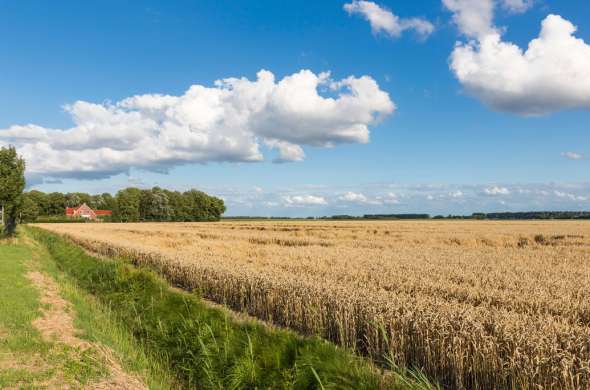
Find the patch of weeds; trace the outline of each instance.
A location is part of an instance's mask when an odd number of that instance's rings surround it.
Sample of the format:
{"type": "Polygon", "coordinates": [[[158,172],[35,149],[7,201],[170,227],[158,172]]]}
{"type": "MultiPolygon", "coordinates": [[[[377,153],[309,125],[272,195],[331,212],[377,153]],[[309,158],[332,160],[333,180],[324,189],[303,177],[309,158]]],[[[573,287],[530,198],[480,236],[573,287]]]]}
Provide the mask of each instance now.
{"type": "Polygon", "coordinates": [[[84,385],[91,381],[102,378],[107,377],[109,373],[104,360],[99,357],[100,356],[94,348],[90,348],[83,350],[67,347],[55,357],[64,362],[62,368],[63,376],[70,382],[75,382],[84,385]]]}

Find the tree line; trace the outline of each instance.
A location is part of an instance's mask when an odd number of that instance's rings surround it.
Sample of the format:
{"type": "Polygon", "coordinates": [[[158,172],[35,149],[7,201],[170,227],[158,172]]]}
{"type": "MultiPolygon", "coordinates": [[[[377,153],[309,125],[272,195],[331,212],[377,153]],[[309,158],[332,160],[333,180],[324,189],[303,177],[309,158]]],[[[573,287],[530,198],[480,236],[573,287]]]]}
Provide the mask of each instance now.
{"type": "Polygon", "coordinates": [[[185,192],[173,191],[156,187],[149,189],[142,189],[131,187],[120,190],[114,197],[109,193],[93,195],[81,192],[65,193],[56,192],[46,193],[36,190],[23,193],[21,217],[23,222],[32,222],[40,219],[46,221],[57,220],[65,218],[65,207],[77,207],[85,203],[94,210],[109,210],[113,212],[112,216],[102,218],[114,222],[167,221],[187,222],[194,221],[218,221],[226,209],[223,200],[194,189],[185,192]]]}

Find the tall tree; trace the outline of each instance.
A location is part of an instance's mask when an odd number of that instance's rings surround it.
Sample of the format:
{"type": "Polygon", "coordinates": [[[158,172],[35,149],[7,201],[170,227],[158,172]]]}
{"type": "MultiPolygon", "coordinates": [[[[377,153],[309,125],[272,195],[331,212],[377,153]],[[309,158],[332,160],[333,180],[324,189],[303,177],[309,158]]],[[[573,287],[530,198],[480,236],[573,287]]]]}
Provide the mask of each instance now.
{"type": "Polygon", "coordinates": [[[0,206],[2,209],[2,216],[4,227],[3,234],[10,236],[15,234],[17,219],[22,199],[22,194],[25,187],[25,180],[24,176],[25,168],[25,162],[17,153],[15,148],[11,146],[7,148],[3,147],[0,150],[0,206]]]}
{"type": "Polygon", "coordinates": [[[22,203],[20,214],[20,222],[25,223],[34,222],[38,217],[40,213],[40,209],[36,202],[33,199],[29,193],[24,193],[22,203]]]}
{"type": "Polygon", "coordinates": [[[100,208],[102,209],[114,211],[116,209],[117,203],[115,198],[109,193],[103,193],[101,196],[101,203],[102,201],[100,208]]]}
{"type": "Polygon", "coordinates": [[[167,221],[171,219],[173,213],[171,209],[169,199],[166,193],[158,187],[155,187],[150,190],[142,190],[140,204],[140,214],[141,220],[148,221],[167,221]]]}
{"type": "Polygon", "coordinates": [[[32,190],[27,193],[28,197],[35,203],[39,210],[39,215],[49,215],[49,210],[48,195],[43,192],[36,190],[32,190]]]}
{"type": "Polygon", "coordinates": [[[58,192],[55,192],[48,194],[47,199],[48,206],[47,209],[47,214],[51,216],[63,216],[65,212],[66,203],[66,199],[64,194],[58,192]]]}
{"type": "Polygon", "coordinates": [[[70,207],[71,208],[80,206],[83,203],[81,199],[78,195],[77,193],[69,193],[65,195],[65,203],[66,207],[70,207]]]}
{"type": "Polygon", "coordinates": [[[142,192],[139,188],[127,188],[120,191],[116,194],[117,208],[115,211],[115,219],[124,222],[137,222],[140,218],[140,203],[142,192]]]}

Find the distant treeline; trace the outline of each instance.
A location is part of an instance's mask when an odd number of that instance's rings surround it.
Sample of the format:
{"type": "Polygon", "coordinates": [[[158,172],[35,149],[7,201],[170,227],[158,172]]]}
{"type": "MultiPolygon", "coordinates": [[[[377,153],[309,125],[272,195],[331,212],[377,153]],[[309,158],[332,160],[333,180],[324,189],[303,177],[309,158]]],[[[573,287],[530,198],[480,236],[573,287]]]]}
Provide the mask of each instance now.
{"type": "Polygon", "coordinates": [[[172,191],[155,187],[151,189],[142,189],[130,187],[119,191],[114,197],[108,193],[94,195],[78,192],[65,194],[58,192],[46,193],[34,190],[25,193],[22,200],[22,207],[21,220],[25,222],[42,221],[46,222],[66,220],[65,213],[65,207],[77,207],[85,203],[94,210],[111,210],[114,215],[102,218],[114,222],[167,221],[189,222],[194,221],[218,221],[226,209],[223,200],[194,189],[184,192],[172,191]]]}
{"type": "Polygon", "coordinates": [[[540,212],[511,212],[489,213],[474,213],[470,215],[437,215],[432,217],[428,214],[368,214],[361,216],[343,215],[339,215],[316,217],[297,218],[285,217],[253,217],[245,216],[227,217],[227,219],[258,220],[275,220],[279,219],[292,220],[313,219],[322,220],[421,220],[434,219],[439,220],[444,219],[505,220],[539,220],[562,219],[590,219],[590,212],[551,211],[542,211],[540,212]]]}
{"type": "Polygon", "coordinates": [[[361,216],[337,215],[326,217],[321,217],[318,219],[343,220],[389,220],[412,219],[429,219],[431,215],[427,214],[368,214],[361,216]]]}
{"type": "Polygon", "coordinates": [[[579,212],[558,211],[554,212],[514,212],[490,213],[484,214],[486,219],[500,219],[507,220],[530,219],[539,219],[543,220],[548,219],[590,219],[590,212],[579,212]]]}

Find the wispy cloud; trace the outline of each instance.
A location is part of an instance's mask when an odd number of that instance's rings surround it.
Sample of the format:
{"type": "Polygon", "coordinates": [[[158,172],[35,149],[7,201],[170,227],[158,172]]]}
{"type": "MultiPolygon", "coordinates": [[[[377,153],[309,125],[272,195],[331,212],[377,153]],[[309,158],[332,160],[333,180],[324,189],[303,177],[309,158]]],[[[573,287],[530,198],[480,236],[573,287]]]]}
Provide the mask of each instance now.
{"type": "Polygon", "coordinates": [[[583,156],[580,154],[575,152],[569,151],[565,152],[562,152],[561,155],[562,156],[568,159],[575,160],[579,160],[583,159],[583,156]]]}
{"type": "Polygon", "coordinates": [[[368,21],[374,34],[383,33],[392,38],[399,38],[405,30],[413,30],[422,38],[426,38],[434,32],[434,25],[426,19],[414,17],[412,18],[401,18],[388,9],[382,7],[376,3],[371,1],[354,0],[344,5],[344,9],[351,15],[355,14],[360,15],[368,21]]]}

